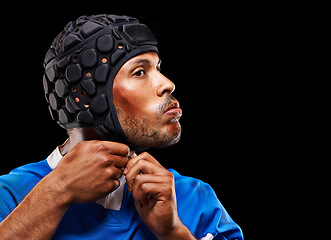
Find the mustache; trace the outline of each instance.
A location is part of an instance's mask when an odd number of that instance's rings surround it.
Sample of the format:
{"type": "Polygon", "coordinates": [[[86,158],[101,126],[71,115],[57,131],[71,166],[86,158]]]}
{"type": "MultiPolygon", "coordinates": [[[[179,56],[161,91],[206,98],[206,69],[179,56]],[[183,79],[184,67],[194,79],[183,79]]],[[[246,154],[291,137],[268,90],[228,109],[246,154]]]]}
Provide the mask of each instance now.
{"type": "Polygon", "coordinates": [[[159,107],[160,112],[162,112],[162,113],[166,111],[166,110],[173,102],[178,101],[175,97],[171,95],[167,95],[167,96],[164,103],[162,103],[159,107]]]}

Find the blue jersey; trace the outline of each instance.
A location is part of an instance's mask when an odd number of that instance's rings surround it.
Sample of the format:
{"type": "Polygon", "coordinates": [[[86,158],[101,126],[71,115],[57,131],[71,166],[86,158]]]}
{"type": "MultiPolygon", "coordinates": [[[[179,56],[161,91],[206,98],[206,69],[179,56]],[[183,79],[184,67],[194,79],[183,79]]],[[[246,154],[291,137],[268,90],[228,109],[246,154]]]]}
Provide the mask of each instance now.
{"type": "MultiPolygon", "coordinates": [[[[95,202],[88,204],[73,204],[67,211],[63,217],[52,239],[63,240],[93,240],[104,239],[121,240],[130,239],[135,240],[156,239],[152,233],[140,218],[135,208],[134,201],[131,192],[128,191],[125,183],[123,192],[122,203],[119,210],[106,209],[102,205],[95,202]]],[[[178,215],[185,226],[190,230],[193,235],[199,239],[203,239],[208,235],[220,240],[229,239],[234,239],[239,240],[243,239],[242,233],[239,227],[230,217],[219,201],[211,187],[200,180],[194,178],[182,176],[174,170],[170,170],[174,176],[177,201],[178,215]]],[[[32,163],[15,169],[6,175],[0,176],[0,222],[10,214],[14,209],[40,180],[52,171],[52,169],[46,160],[36,163],[32,163]]]]}

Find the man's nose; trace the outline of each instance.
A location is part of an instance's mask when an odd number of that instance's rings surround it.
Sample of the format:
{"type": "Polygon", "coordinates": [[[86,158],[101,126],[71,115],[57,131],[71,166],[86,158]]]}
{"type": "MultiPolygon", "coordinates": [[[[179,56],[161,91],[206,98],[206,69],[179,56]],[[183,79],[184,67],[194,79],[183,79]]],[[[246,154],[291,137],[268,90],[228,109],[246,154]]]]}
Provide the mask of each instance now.
{"type": "Polygon", "coordinates": [[[156,88],[156,94],[160,97],[167,93],[170,95],[175,89],[175,84],[170,80],[162,74],[159,71],[158,73],[158,86],[156,88]]]}

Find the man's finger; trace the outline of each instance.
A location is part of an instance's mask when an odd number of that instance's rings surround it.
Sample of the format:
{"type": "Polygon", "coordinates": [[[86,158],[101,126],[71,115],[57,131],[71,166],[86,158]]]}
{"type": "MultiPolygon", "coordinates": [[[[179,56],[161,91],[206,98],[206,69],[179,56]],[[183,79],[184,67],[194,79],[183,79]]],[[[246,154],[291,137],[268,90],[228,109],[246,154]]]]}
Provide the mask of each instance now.
{"type": "Polygon", "coordinates": [[[152,163],[163,168],[161,164],[153,157],[148,153],[146,152],[144,152],[135,157],[131,159],[130,160],[127,165],[125,169],[124,170],[124,174],[126,174],[131,168],[133,166],[140,160],[144,160],[148,162],[152,163]]]}
{"type": "Polygon", "coordinates": [[[116,155],[122,156],[124,157],[128,157],[129,155],[130,150],[128,146],[122,143],[107,141],[96,141],[96,140],[92,142],[96,145],[94,146],[96,151],[106,151],[111,154],[116,155]]]}
{"type": "MultiPolygon", "coordinates": [[[[168,199],[172,196],[172,187],[164,183],[143,183],[142,185],[135,187],[132,193],[133,198],[137,201],[144,202],[146,202],[146,200],[154,200],[154,201],[158,200],[160,201],[168,199]]],[[[143,204],[146,205],[148,204],[143,204]]]]}
{"type": "Polygon", "coordinates": [[[114,155],[111,154],[110,159],[111,162],[114,167],[122,169],[123,168],[127,165],[128,161],[129,161],[127,157],[125,157],[114,155]]]}
{"type": "MultiPolygon", "coordinates": [[[[144,160],[139,160],[136,164],[131,167],[128,171],[122,173],[126,175],[126,180],[130,190],[131,189],[132,189],[134,183],[137,176],[137,175],[142,174],[150,174],[163,175],[161,172],[163,169],[158,166],[144,160]]],[[[129,163],[131,161],[130,159],[129,163]]]]}

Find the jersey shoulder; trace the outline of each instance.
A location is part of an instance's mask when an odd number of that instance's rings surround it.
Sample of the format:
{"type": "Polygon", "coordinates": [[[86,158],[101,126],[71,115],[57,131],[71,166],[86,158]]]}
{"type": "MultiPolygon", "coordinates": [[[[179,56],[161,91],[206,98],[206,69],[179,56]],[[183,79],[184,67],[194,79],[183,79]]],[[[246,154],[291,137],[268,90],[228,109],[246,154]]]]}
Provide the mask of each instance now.
{"type": "Polygon", "coordinates": [[[172,169],[168,169],[174,176],[175,180],[175,184],[177,197],[183,197],[187,199],[188,198],[192,200],[197,201],[204,203],[214,201],[214,204],[218,205],[219,203],[218,199],[214,191],[210,185],[206,183],[201,180],[191,177],[181,175],[176,171],[172,169]]]}
{"type": "Polygon", "coordinates": [[[26,187],[32,183],[32,184],[36,181],[40,180],[49,173],[50,173],[52,169],[48,165],[46,160],[38,162],[27,164],[14,169],[8,174],[0,176],[0,182],[2,187],[6,185],[13,187],[13,189],[21,187],[26,187]]]}
{"type": "Polygon", "coordinates": [[[209,234],[213,235],[215,239],[236,239],[240,240],[243,239],[241,229],[231,218],[221,203],[210,185],[198,179],[190,177],[183,176],[174,170],[170,169],[169,171],[174,175],[176,192],[178,214],[181,220],[198,239],[202,238],[209,234]]]}
{"type": "Polygon", "coordinates": [[[174,175],[175,180],[175,184],[177,203],[178,212],[179,216],[182,221],[190,230],[194,235],[200,238],[205,236],[209,233],[214,235],[216,234],[217,222],[221,217],[222,210],[223,208],[214,191],[210,185],[198,179],[191,177],[183,176],[174,170],[170,169],[172,170],[168,170],[174,175]],[[216,220],[212,220],[216,217],[216,220]]]}
{"type": "Polygon", "coordinates": [[[8,174],[0,176],[0,221],[8,215],[23,199],[40,180],[49,173],[50,173],[51,169],[48,164],[46,160],[39,162],[35,163],[31,163],[17,168],[13,170],[8,174]]]}

